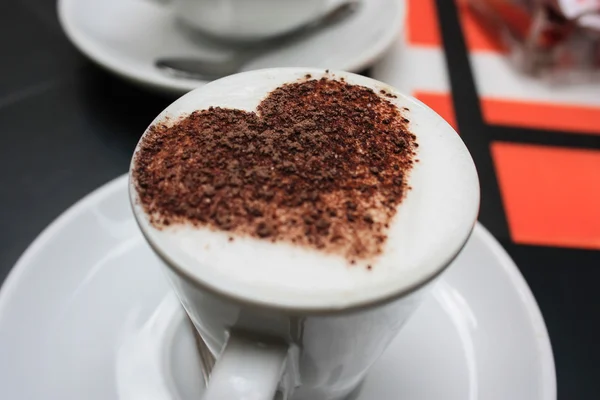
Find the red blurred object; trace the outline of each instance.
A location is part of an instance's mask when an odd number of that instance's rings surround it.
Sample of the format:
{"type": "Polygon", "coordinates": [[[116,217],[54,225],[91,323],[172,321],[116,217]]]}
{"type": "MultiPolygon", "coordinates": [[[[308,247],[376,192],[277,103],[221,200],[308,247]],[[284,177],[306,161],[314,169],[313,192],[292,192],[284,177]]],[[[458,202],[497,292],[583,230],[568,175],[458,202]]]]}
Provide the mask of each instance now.
{"type": "Polygon", "coordinates": [[[500,33],[510,51],[510,57],[514,64],[523,72],[557,81],[578,81],[592,79],[600,79],[600,0],[469,0],[470,6],[489,29],[500,33]]]}

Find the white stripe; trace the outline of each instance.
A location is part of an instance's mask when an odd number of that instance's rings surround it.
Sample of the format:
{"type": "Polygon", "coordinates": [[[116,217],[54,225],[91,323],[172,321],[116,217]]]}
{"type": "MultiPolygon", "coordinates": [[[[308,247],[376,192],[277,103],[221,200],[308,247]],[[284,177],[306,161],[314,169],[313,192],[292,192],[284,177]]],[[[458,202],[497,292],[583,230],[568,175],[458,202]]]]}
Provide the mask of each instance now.
{"type": "Polygon", "coordinates": [[[446,93],[450,91],[444,53],[442,49],[431,47],[410,46],[405,42],[404,38],[400,38],[392,47],[389,51],[372,69],[372,73],[374,78],[389,84],[397,88],[404,93],[411,94],[416,90],[438,92],[446,93]]]}
{"type": "Polygon", "coordinates": [[[553,85],[540,79],[534,78],[521,74],[514,69],[505,55],[486,53],[471,53],[470,58],[479,95],[481,97],[522,100],[558,104],[594,106],[600,106],[600,82],[566,85],[553,85]]]}

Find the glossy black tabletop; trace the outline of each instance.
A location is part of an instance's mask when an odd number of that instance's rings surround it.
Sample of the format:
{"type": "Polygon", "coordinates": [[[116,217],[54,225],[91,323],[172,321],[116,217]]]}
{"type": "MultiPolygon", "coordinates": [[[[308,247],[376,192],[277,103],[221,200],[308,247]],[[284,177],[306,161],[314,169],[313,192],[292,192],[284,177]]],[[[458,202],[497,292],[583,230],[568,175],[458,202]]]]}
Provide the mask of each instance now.
{"type": "MultiPolygon", "coordinates": [[[[6,1],[0,3],[0,222],[0,283],[5,278],[20,255],[41,230],[73,203],[92,190],[127,171],[132,151],[140,135],[155,116],[174,99],[135,87],[104,71],[85,58],[69,43],[58,23],[54,2],[50,0],[6,1]]],[[[558,399],[600,399],[600,293],[597,289],[600,279],[600,251],[590,250],[516,245],[511,241],[488,144],[495,138],[517,142],[553,144],[567,147],[600,149],[600,136],[567,134],[529,130],[488,126],[482,120],[472,75],[454,5],[451,1],[439,0],[438,5],[458,127],[477,164],[482,184],[482,203],[480,220],[499,240],[516,262],[535,295],[547,324],[554,352],[558,384],[558,399]]]]}

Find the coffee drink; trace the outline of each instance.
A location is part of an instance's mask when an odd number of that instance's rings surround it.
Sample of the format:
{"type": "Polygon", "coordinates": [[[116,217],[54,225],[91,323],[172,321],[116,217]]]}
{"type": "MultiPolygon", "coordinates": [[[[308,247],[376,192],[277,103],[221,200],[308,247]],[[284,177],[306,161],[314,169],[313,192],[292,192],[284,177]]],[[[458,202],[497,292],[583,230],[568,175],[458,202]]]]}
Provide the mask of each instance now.
{"type": "Polygon", "coordinates": [[[160,255],[217,292],[261,304],[276,301],[289,306],[310,308],[347,306],[381,300],[418,285],[436,274],[436,266],[449,262],[456,252],[448,254],[442,250],[464,241],[470,230],[463,220],[474,219],[478,197],[476,177],[469,154],[457,135],[440,135],[436,126],[445,122],[415,102],[380,83],[351,74],[285,69],[257,71],[229,77],[206,85],[201,91],[184,96],[154,121],[139,142],[132,164],[131,194],[137,211],[145,216],[140,227],[160,255]]]}
{"type": "Polygon", "coordinates": [[[318,80],[308,75],[302,81],[284,85],[269,93],[254,112],[220,108],[196,111],[173,123],[153,125],[142,142],[136,157],[134,173],[141,202],[156,228],[163,229],[173,225],[187,224],[231,233],[230,242],[240,235],[269,240],[274,243],[285,242],[347,257],[352,265],[358,260],[371,260],[380,254],[387,238],[386,232],[407,188],[406,181],[415,156],[417,144],[401,111],[383,96],[367,88],[322,77],[318,80]]]}
{"type": "Polygon", "coordinates": [[[241,43],[264,40],[288,33],[314,20],[340,4],[344,0],[171,0],[167,1],[163,0],[164,4],[168,2],[173,11],[186,26],[214,38],[241,43]]]}

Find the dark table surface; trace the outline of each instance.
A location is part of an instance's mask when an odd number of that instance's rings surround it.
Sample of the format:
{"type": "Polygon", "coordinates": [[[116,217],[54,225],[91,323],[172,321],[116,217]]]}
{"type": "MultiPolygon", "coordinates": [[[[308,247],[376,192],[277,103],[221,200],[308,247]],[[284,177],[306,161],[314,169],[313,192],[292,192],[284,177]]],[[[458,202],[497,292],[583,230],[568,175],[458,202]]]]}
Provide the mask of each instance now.
{"type": "MultiPolygon", "coordinates": [[[[57,20],[54,1],[46,0],[23,0],[0,2],[0,216],[0,283],[4,280],[19,256],[42,229],[73,203],[92,190],[127,171],[132,151],[140,135],[152,119],[173,100],[135,87],[105,72],[80,55],[66,39],[57,20]]],[[[599,251],[517,245],[511,242],[489,151],[489,138],[502,137],[530,143],[547,142],[563,146],[600,148],[600,137],[569,135],[553,132],[520,134],[520,129],[486,126],[482,119],[464,43],[452,1],[440,0],[438,4],[458,124],[462,136],[472,152],[480,173],[482,185],[482,204],[480,220],[500,241],[517,263],[537,299],[549,331],[556,363],[559,399],[600,399],[600,326],[598,315],[600,308],[600,295],[595,289],[600,281],[600,255],[599,251]]]]}

